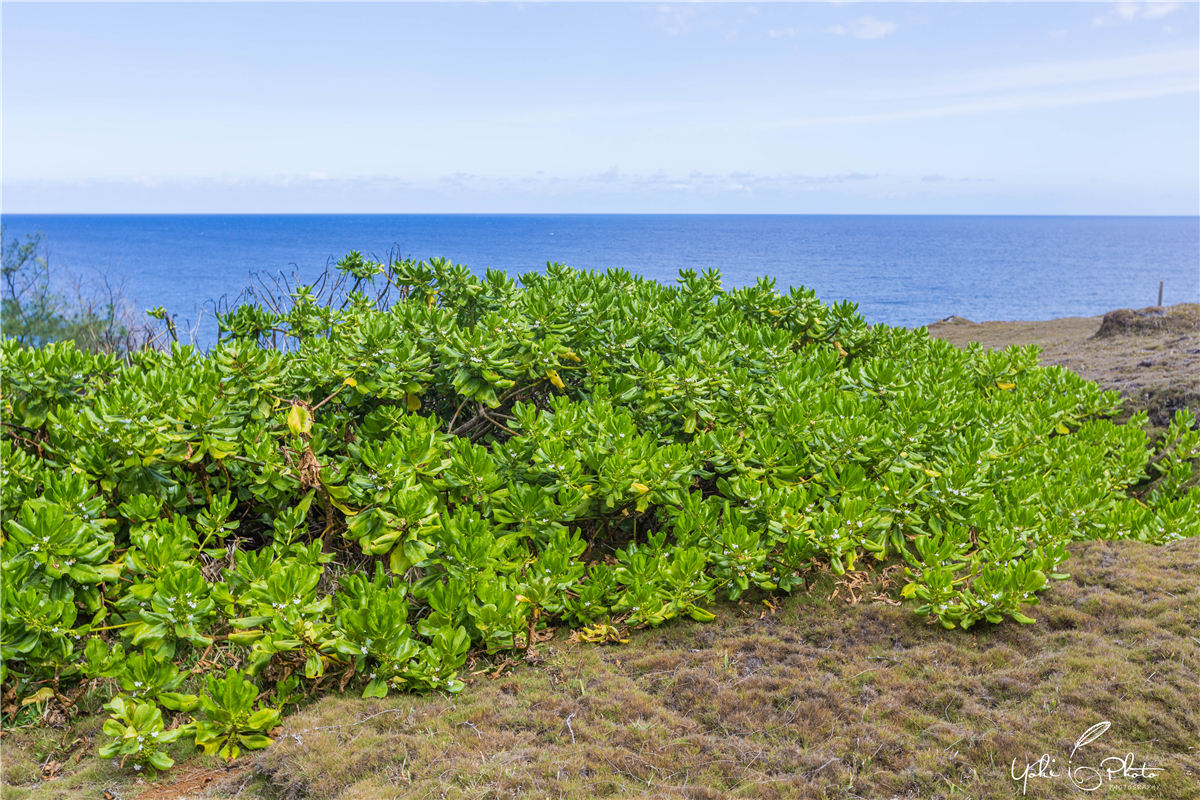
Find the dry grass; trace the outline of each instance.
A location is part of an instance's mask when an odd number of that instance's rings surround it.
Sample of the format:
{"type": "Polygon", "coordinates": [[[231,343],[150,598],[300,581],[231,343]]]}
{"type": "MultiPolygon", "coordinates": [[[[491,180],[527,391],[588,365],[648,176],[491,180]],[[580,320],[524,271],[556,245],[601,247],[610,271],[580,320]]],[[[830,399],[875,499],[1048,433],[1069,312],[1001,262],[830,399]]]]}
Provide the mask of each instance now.
{"type": "Polygon", "coordinates": [[[1123,392],[1131,411],[1148,410],[1152,427],[1165,427],[1177,409],[1187,407],[1200,416],[1200,304],[1180,304],[1172,307],[1113,311],[1103,317],[1068,318],[1045,321],[992,322],[976,323],[955,316],[927,327],[931,335],[961,346],[977,341],[989,348],[1036,344],[1042,348],[1042,365],[1061,365],[1107,388],[1123,392]]]}
{"type": "MultiPolygon", "coordinates": [[[[612,796],[687,798],[1015,798],[1021,793],[1009,770],[1046,754],[1064,764],[1077,737],[1096,722],[1109,721],[1112,729],[1079,752],[1074,763],[1097,766],[1103,758],[1128,754],[1162,768],[1157,777],[1141,781],[1119,776],[1090,796],[1196,799],[1200,787],[1200,540],[1187,540],[1159,549],[1132,542],[1074,544],[1070,579],[1049,586],[1032,626],[986,626],[966,632],[942,630],[883,600],[852,602],[825,576],[809,595],[782,600],[774,614],[761,603],[726,607],[713,624],[681,622],[634,634],[629,645],[603,646],[570,643],[564,634],[542,646],[542,664],[524,664],[493,681],[479,674],[460,697],[390,697],[382,701],[332,695],[287,719],[275,746],[241,762],[247,768],[201,787],[169,784],[214,764],[198,756],[158,782],[138,785],[116,768],[86,755],[76,764],[57,747],[95,732],[14,732],[4,742],[4,798],[100,797],[104,787],[125,798],[152,789],[156,800],[194,795],[278,798],[586,798],[612,796]],[[41,782],[39,765],[48,758],[68,762],[57,779],[41,782]]],[[[1029,780],[1028,798],[1088,796],[1062,778],[1029,780]]]]}

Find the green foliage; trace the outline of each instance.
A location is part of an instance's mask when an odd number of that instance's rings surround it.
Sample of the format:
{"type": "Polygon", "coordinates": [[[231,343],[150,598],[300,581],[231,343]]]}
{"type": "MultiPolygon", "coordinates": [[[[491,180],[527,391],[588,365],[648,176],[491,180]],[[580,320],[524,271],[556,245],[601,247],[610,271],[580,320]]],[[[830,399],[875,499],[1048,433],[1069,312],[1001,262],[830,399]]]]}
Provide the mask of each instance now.
{"type": "Polygon", "coordinates": [[[195,723],[195,744],[209,754],[216,754],[227,761],[237,758],[244,746],[247,750],[261,749],[269,745],[271,740],[264,733],[280,724],[280,711],[269,708],[254,708],[259,692],[255,685],[235,670],[229,670],[222,680],[210,675],[207,679],[209,692],[200,701],[207,719],[195,723]]]}
{"type": "Polygon", "coordinates": [[[491,271],[481,279],[443,260],[378,264],[354,252],[340,262],[346,292],[323,300],[313,287],[297,287],[286,306],[240,306],[220,315],[221,341],[205,356],[185,346],[134,352],[124,361],[62,345],[31,348],[3,340],[3,606],[0,634],[4,676],[23,697],[45,688],[114,691],[111,755],[132,756],[129,741],[154,730],[157,708],[204,715],[179,729],[224,759],[265,744],[279,712],[258,703],[260,687],[273,688],[276,707],[335,685],[380,698],[392,690],[458,692],[466,659],[528,649],[547,626],[574,625],[584,640],[620,640],[622,626],[656,626],[681,616],[708,621],[714,601],[801,588],[813,568],[850,573],[869,564],[904,563],[913,610],[950,628],[1028,618],[1040,588],[1060,573],[1071,540],[1126,537],[1157,544],[1200,532],[1200,490],[1193,485],[1200,434],[1181,412],[1158,451],[1149,447],[1138,423],[1112,425],[1119,398],[1060,368],[1039,368],[1035,348],[960,351],[919,331],[866,326],[851,303],[825,306],[806,288],[778,294],[770,280],[726,292],[716,273],[682,273],[675,288],[620,272],[588,273],[552,265],[519,281],[491,271]],[[239,665],[202,691],[187,681],[216,663],[239,665]]]}
{"type": "Polygon", "coordinates": [[[113,740],[99,748],[98,753],[103,758],[121,757],[122,765],[131,760],[135,772],[148,768],[152,771],[169,769],[175,762],[161,747],[192,731],[187,726],[166,730],[161,710],[152,703],[139,703],[119,696],[104,707],[112,712],[110,718],[104,723],[103,732],[113,740]]]}

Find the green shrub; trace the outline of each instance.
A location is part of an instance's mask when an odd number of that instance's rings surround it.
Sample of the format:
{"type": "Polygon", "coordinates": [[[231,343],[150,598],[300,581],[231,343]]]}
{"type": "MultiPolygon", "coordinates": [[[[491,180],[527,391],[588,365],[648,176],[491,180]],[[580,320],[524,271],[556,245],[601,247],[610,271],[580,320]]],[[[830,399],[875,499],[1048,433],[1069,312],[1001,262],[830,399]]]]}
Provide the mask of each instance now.
{"type": "MultiPolygon", "coordinates": [[[[142,346],[154,338],[153,325],[135,325],[134,305],[126,295],[124,282],[107,272],[90,281],[81,280],[69,270],[57,268],[53,277],[47,248],[40,233],[26,235],[24,243],[15,238],[5,241],[6,227],[0,224],[0,249],[3,255],[0,270],[0,333],[27,346],[39,346],[54,342],[74,341],[80,348],[95,352],[120,353],[142,346]]],[[[160,317],[171,328],[175,323],[163,313],[160,317]]]]}
{"type": "Polygon", "coordinates": [[[376,264],[354,252],[341,262],[341,294],[299,286],[283,306],[242,305],[220,315],[221,340],[207,355],[185,346],[132,352],[123,360],[53,343],[33,350],[7,338],[0,347],[3,376],[3,675],[23,696],[47,687],[69,704],[94,687],[115,690],[113,736],[157,724],[147,706],[184,713],[201,704],[207,717],[188,729],[206,749],[231,757],[239,747],[261,747],[278,717],[257,686],[275,686],[275,706],[295,701],[301,675],[310,688],[356,685],[369,697],[395,690],[462,690],[458,672],[469,655],[526,649],[545,626],[576,625],[585,638],[618,639],[621,626],[656,626],[681,615],[710,620],[709,604],[753,592],[795,591],[815,566],[846,574],[870,563],[904,562],[914,610],[950,628],[1029,618],[1023,610],[1060,570],[1071,540],[1132,538],[1156,544],[1200,532],[1200,489],[1189,487],[1200,440],[1193,418],[1180,411],[1160,452],[1150,450],[1139,425],[1114,426],[1119,397],[1060,368],[1038,368],[1036,348],[961,351],[920,331],[867,326],[850,303],[825,306],[806,288],[778,294],[770,280],[727,292],[715,273],[684,273],[672,288],[618,270],[592,274],[554,265],[515,281],[491,270],[481,279],[445,261],[376,264]],[[246,669],[203,687],[185,683],[186,674],[205,672],[214,648],[246,669]]]}

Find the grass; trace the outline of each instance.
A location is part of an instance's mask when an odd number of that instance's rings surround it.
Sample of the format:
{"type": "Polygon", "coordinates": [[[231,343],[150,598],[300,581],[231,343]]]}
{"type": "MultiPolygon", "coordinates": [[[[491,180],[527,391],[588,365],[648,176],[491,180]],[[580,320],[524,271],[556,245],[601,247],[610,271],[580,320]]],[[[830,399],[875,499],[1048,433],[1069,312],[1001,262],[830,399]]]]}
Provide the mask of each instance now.
{"type": "MultiPolygon", "coordinates": [[[[482,662],[461,696],[399,696],[365,701],[349,695],[327,697],[288,717],[271,748],[240,760],[229,773],[197,755],[154,782],[142,782],[92,754],[99,718],[81,719],[69,728],[8,731],[3,744],[4,798],[140,797],[153,800],[190,796],[285,798],[526,798],[661,797],[676,798],[1015,798],[1021,792],[1009,772],[1046,754],[1062,763],[1083,731],[1104,720],[1112,727],[1078,753],[1074,764],[1098,766],[1103,758],[1126,755],[1162,768],[1153,779],[1117,776],[1091,796],[1195,799],[1200,790],[1200,539],[1157,548],[1133,542],[1091,542],[1072,545],[1071,578],[1049,586],[1030,626],[1009,623],[957,632],[931,626],[891,600],[896,587],[878,574],[840,581],[822,573],[808,595],[723,607],[714,623],[674,622],[660,629],[635,632],[626,646],[573,643],[565,631],[539,646],[536,658],[498,670],[482,662]],[[41,780],[44,763],[62,763],[54,780],[41,780]]],[[[1030,798],[1087,796],[1062,779],[1032,778],[1024,788],[1030,798]]]]}

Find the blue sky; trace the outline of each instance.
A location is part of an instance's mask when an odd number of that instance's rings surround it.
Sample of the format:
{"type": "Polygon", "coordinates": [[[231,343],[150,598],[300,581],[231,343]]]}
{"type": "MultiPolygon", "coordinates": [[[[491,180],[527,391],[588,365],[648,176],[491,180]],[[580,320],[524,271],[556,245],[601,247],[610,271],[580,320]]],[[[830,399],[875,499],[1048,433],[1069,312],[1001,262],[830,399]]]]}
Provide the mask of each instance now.
{"type": "Polygon", "coordinates": [[[1200,32],[1197,3],[485,4],[89,4],[5,2],[3,13],[3,211],[12,212],[586,212],[1192,214],[1200,213],[1200,32]]]}

